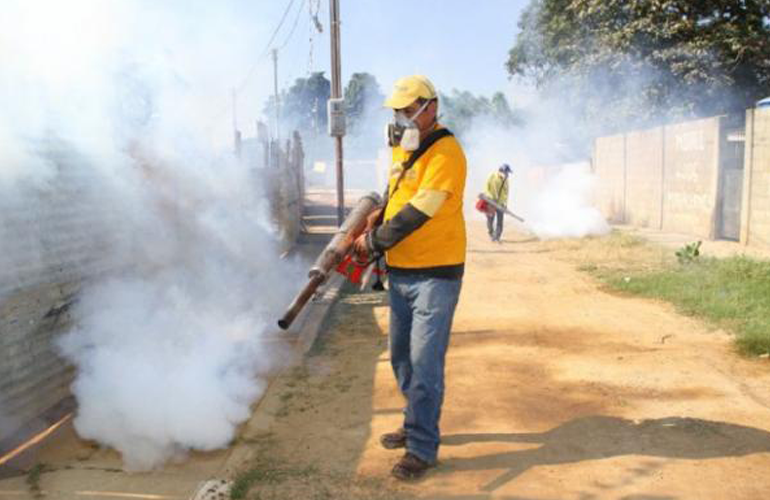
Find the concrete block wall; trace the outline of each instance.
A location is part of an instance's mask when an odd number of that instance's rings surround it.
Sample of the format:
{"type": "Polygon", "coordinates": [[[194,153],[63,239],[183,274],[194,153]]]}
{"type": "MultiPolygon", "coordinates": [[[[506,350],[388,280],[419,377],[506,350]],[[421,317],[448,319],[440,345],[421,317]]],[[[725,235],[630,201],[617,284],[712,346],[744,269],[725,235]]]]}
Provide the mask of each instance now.
{"type": "Polygon", "coordinates": [[[626,135],[626,204],[625,223],[641,227],[660,228],[662,223],[663,206],[662,206],[664,154],[664,128],[658,128],[632,132],[626,135]]]}
{"type": "Polygon", "coordinates": [[[721,119],[716,117],[632,132],[626,134],[597,138],[594,148],[593,169],[598,178],[597,203],[608,221],[690,234],[704,238],[714,238],[717,204],[721,119]]]}
{"type": "Polygon", "coordinates": [[[601,137],[596,140],[594,148],[594,157],[592,163],[592,169],[597,178],[596,197],[597,206],[608,221],[618,223],[624,222],[625,216],[625,158],[626,154],[625,147],[625,136],[621,135],[601,137]]]}
{"type": "Polygon", "coordinates": [[[741,241],[746,244],[770,247],[770,107],[747,110],[745,135],[746,139],[741,230],[741,241]]]}
{"type": "Polygon", "coordinates": [[[715,220],[717,209],[717,193],[719,166],[720,118],[716,117],[670,125],[665,128],[665,155],[663,193],[663,230],[673,232],[686,233],[709,239],[715,237],[715,220]]]}

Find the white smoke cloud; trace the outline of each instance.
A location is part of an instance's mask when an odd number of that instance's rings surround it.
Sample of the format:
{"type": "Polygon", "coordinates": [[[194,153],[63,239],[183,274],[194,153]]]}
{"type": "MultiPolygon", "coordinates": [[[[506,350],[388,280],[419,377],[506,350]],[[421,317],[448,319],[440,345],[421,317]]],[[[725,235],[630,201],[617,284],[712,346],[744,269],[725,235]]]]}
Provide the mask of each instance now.
{"type": "Polygon", "coordinates": [[[594,207],[592,198],[595,180],[587,161],[575,163],[575,148],[580,146],[581,136],[573,130],[574,121],[566,104],[545,98],[535,99],[529,96],[523,126],[508,128],[483,120],[475,120],[463,140],[468,163],[465,206],[471,217],[480,219],[484,216],[474,209],[478,194],[483,192],[488,175],[504,163],[510,164],[513,171],[510,177],[508,208],[526,221],[522,224],[506,216],[506,227],[519,227],[543,239],[584,236],[609,232],[609,227],[598,209],[594,207]]]}
{"type": "Polygon", "coordinates": [[[188,449],[209,450],[226,446],[234,436],[236,426],[248,418],[251,404],[264,390],[264,382],[259,377],[275,366],[275,346],[270,353],[259,335],[272,324],[267,313],[262,315],[243,302],[260,299],[253,285],[238,283],[242,287],[228,290],[234,277],[214,270],[206,277],[192,275],[195,269],[173,268],[151,277],[128,277],[105,282],[91,288],[84,294],[77,312],[83,319],[80,327],[61,339],[63,353],[78,364],[80,373],[72,388],[80,404],[74,426],[82,437],[99,441],[120,451],[128,469],[148,469],[183,455],[188,449]]]}
{"type": "Polygon", "coordinates": [[[130,470],[156,468],[193,450],[209,450],[226,446],[264,388],[263,374],[288,359],[286,349],[266,339],[279,312],[288,301],[296,271],[279,258],[258,176],[221,151],[222,137],[230,138],[229,120],[220,113],[222,104],[229,105],[227,89],[254,61],[253,40],[246,36],[254,24],[220,3],[98,0],[21,0],[5,4],[0,26],[0,107],[0,295],[49,279],[88,279],[73,310],[77,327],[59,339],[62,354],[79,368],[73,390],[79,404],[75,426],[80,435],[117,449],[130,470]]]}
{"type": "Polygon", "coordinates": [[[589,163],[581,162],[551,168],[539,189],[539,193],[529,200],[530,204],[526,210],[530,217],[526,224],[540,239],[551,239],[567,237],[582,237],[588,235],[601,235],[609,233],[609,226],[599,210],[592,203],[596,179],[591,173],[589,163]]]}

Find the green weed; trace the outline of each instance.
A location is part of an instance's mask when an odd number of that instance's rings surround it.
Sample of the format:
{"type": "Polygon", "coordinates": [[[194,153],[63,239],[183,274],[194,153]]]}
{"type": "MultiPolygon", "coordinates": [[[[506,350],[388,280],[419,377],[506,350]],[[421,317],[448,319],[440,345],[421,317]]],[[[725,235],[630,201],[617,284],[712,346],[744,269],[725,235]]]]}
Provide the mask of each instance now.
{"type": "Polygon", "coordinates": [[[700,255],[700,251],[701,241],[696,241],[698,242],[691,243],[684,246],[675,252],[678,262],[683,265],[691,264],[697,261],[700,255]]]}
{"type": "Polygon", "coordinates": [[[40,479],[43,474],[52,470],[45,463],[37,463],[28,472],[25,481],[33,497],[37,499],[44,497],[40,484],[40,479]]]}

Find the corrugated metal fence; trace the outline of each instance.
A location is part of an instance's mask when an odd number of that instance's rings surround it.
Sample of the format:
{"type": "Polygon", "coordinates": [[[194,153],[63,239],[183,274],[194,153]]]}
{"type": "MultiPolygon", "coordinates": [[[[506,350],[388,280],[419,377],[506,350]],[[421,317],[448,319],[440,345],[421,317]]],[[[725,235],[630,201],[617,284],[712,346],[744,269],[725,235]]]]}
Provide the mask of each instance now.
{"type": "MultiPolygon", "coordinates": [[[[74,371],[57,354],[55,342],[58,335],[73,327],[77,320],[70,315],[70,308],[84,284],[98,276],[117,270],[123,265],[110,249],[121,235],[119,212],[110,210],[111,202],[94,187],[94,176],[98,169],[90,168],[89,161],[61,143],[51,141],[40,146],[39,157],[50,163],[47,177],[28,186],[20,185],[13,196],[0,199],[0,361],[0,454],[25,439],[23,429],[68,397],[74,371]]],[[[254,143],[259,153],[252,156],[248,166],[253,167],[255,182],[263,183],[270,198],[273,217],[285,246],[293,244],[299,231],[304,189],[303,169],[304,155],[299,135],[295,134],[283,149],[275,142],[254,143]]]]}

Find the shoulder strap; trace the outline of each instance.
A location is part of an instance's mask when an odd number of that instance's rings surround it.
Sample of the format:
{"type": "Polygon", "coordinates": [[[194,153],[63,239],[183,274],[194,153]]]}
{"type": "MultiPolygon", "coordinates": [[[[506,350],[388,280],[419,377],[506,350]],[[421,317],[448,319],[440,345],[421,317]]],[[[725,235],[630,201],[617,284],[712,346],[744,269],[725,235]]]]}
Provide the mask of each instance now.
{"type": "Polygon", "coordinates": [[[393,189],[389,194],[389,199],[396,192],[407,171],[412,168],[418,159],[434,144],[441,139],[448,136],[453,136],[453,133],[447,129],[443,128],[432,131],[421,143],[417,150],[413,151],[407,161],[403,164],[401,173],[393,189]]]}
{"type": "Polygon", "coordinates": [[[507,180],[508,179],[504,177],[502,181],[498,190],[497,196],[497,200],[499,200],[503,189],[507,180]]]}
{"type": "Polygon", "coordinates": [[[421,143],[417,150],[413,151],[408,160],[404,164],[404,170],[410,169],[414,164],[434,143],[443,138],[449,136],[453,136],[453,133],[447,129],[443,128],[432,131],[421,143]]]}
{"type": "Polygon", "coordinates": [[[403,165],[402,170],[391,192],[387,186],[384,195],[384,199],[383,208],[379,216],[374,225],[376,227],[381,225],[384,219],[385,209],[390,200],[397,190],[407,171],[412,168],[415,162],[434,144],[439,140],[448,136],[453,136],[453,133],[447,129],[443,128],[432,131],[421,143],[417,150],[414,151],[403,165]]]}

